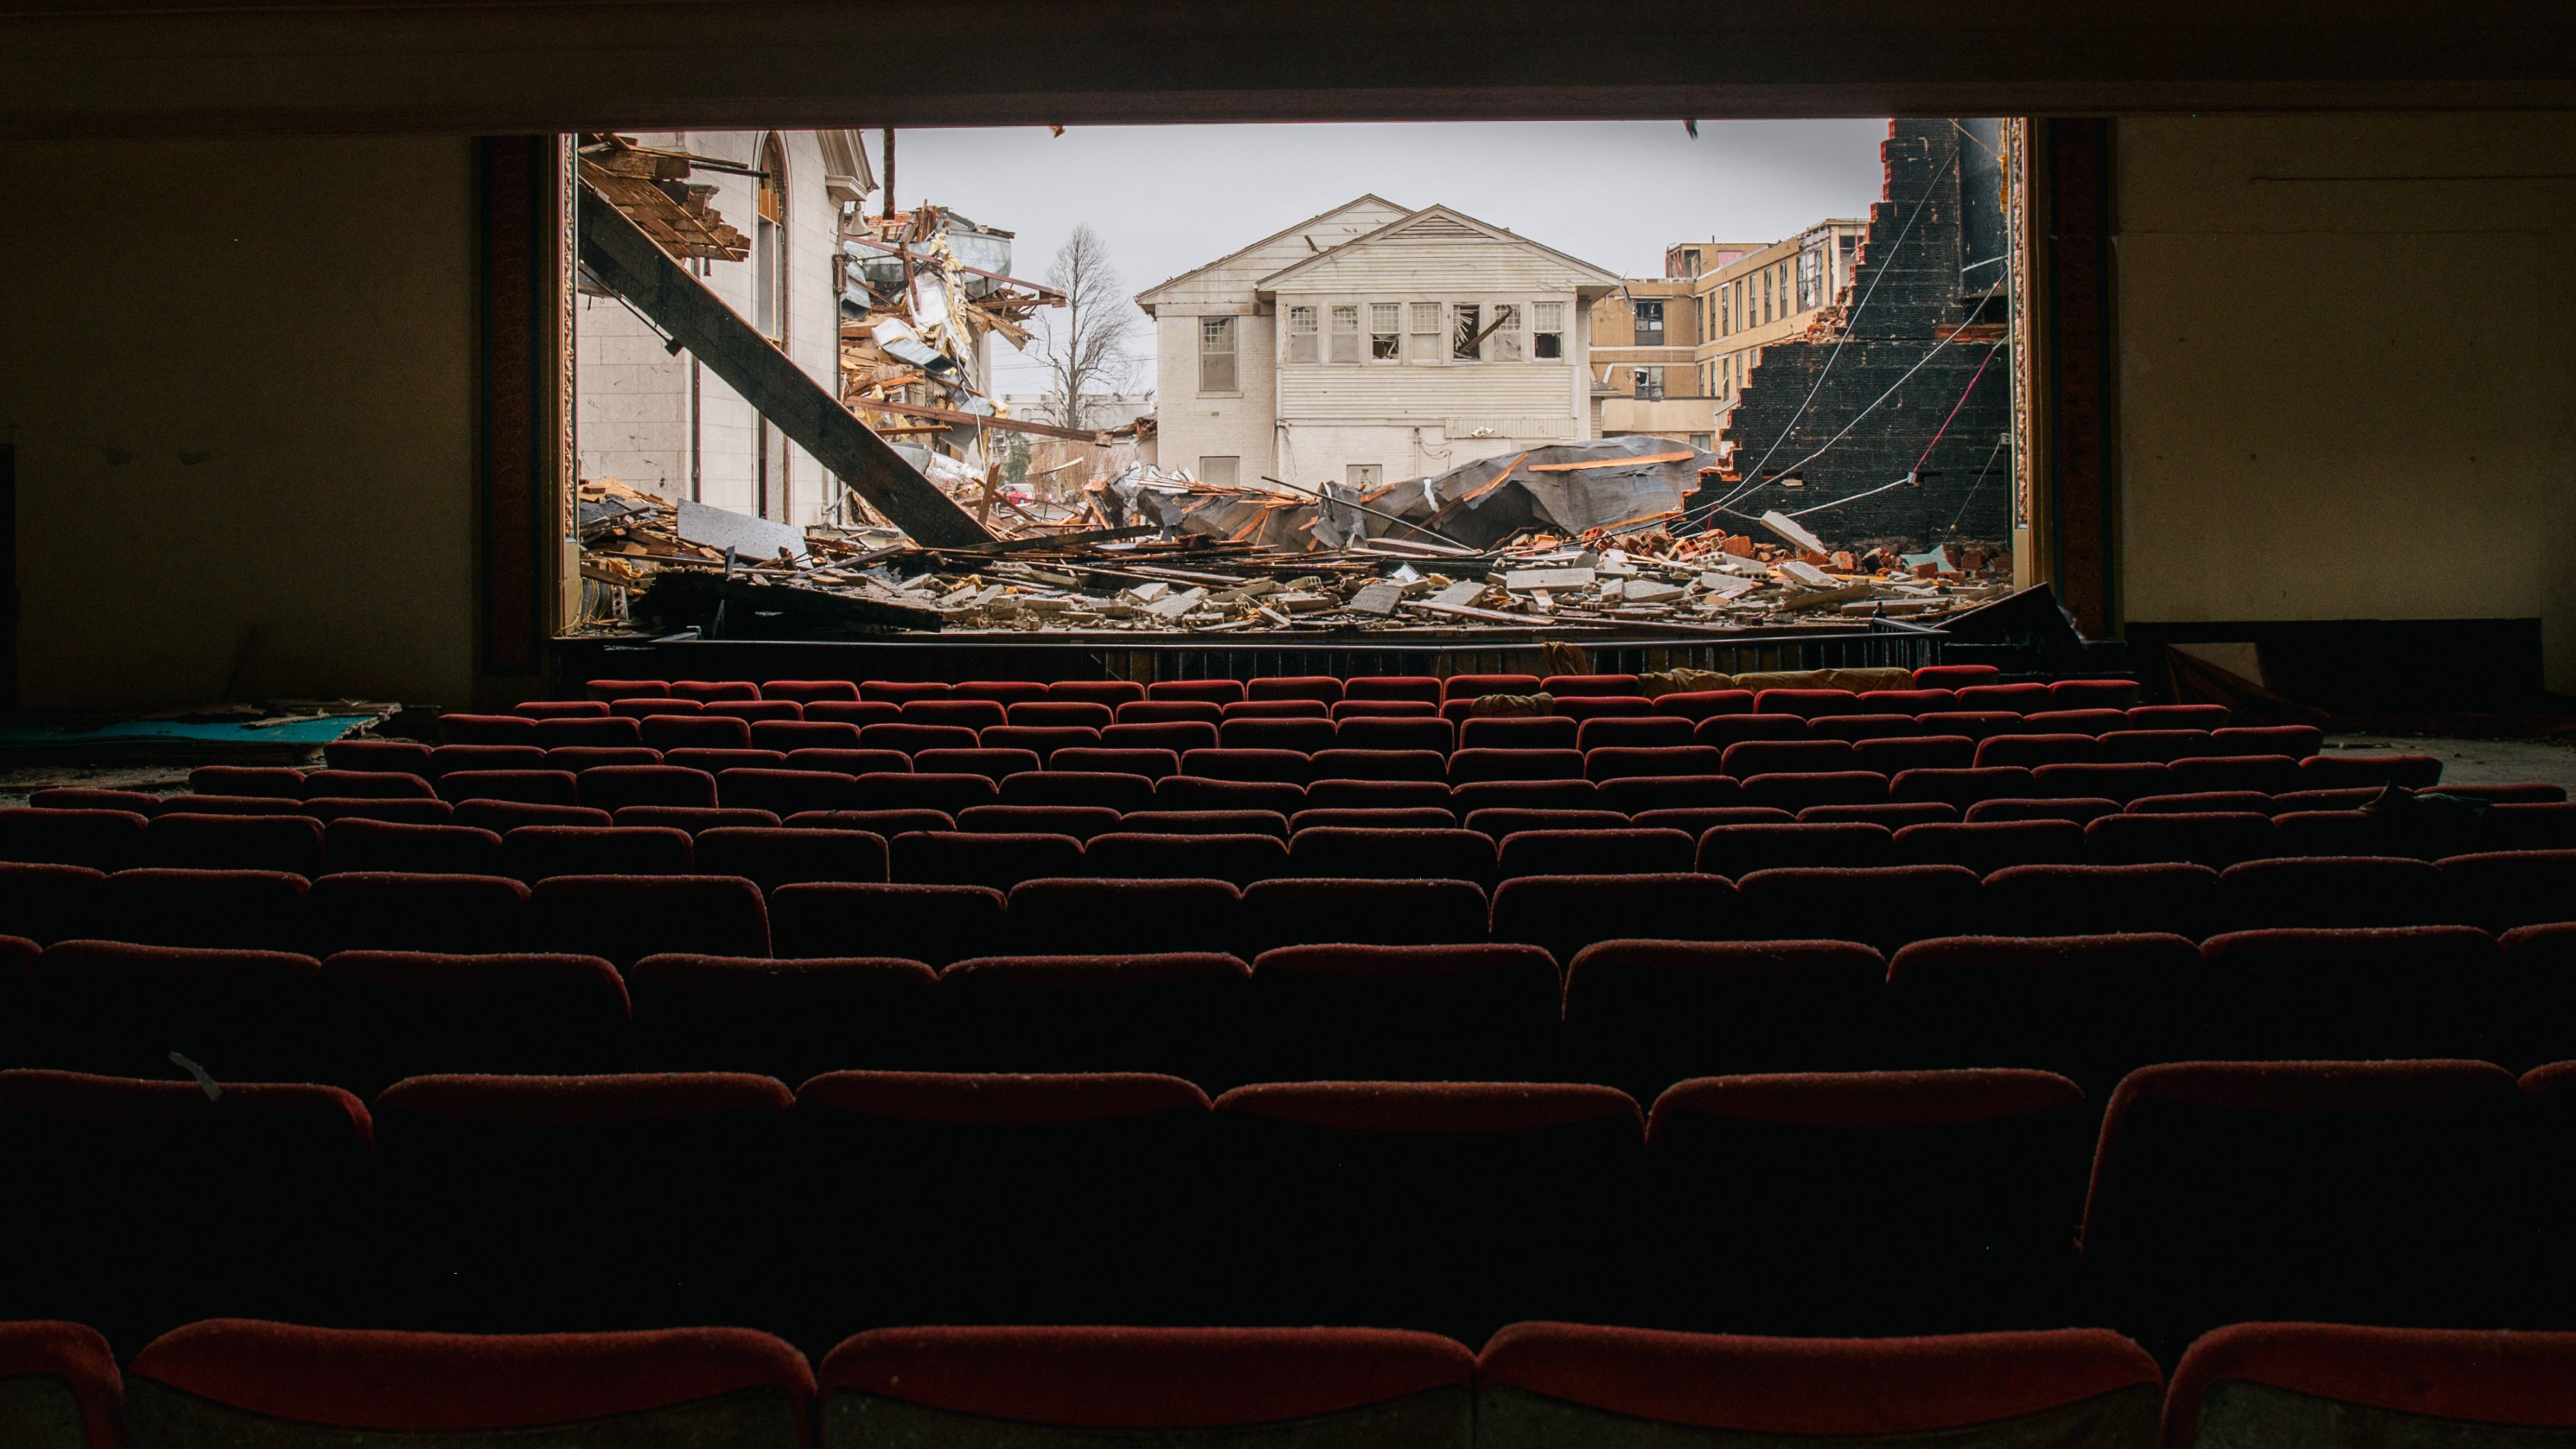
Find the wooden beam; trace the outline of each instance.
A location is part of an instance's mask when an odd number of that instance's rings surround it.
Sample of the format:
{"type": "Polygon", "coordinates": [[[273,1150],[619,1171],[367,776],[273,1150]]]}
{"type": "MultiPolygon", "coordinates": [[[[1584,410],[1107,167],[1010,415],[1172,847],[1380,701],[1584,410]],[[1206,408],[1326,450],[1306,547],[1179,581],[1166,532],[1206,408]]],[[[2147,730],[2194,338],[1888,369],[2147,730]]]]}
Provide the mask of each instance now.
{"type": "Polygon", "coordinates": [[[579,196],[580,255],[594,277],[626,298],[784,433],[918,544],[952,547],[993,541],[992,533],[980,525],[640,230],[612,204],[585,183],[579,196]]]}
{"type": "Polygon", "coordinates": [[[871,400],[862,400],[858,406],[903,416],[921,417],[963,426],[981,426],[987,429],[1014,432],[1091,444],[1132,429],[1087,431],[930,405],[871,400]]]}

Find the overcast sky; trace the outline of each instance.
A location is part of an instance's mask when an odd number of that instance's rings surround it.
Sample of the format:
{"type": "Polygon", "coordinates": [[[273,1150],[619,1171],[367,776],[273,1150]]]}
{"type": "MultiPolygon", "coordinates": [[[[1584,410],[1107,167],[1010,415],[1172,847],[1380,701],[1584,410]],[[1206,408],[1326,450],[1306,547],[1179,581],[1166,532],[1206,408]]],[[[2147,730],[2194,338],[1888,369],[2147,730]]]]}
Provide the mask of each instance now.
{"type": "MultiPolygon", "coordinates": [[[[983,224],[1017,232],[1013,272],[1037,280],[1074,225],[1087,221],[1100,232],[1131,295],[1367,192],[1414,209],[1441,203],[1626,276],[1660,276],[1665,244],[1685,240],[1770,241],[1827,217],[1862,217],[1880,192],[1883,120],[1701,121],[1695,139],[1679,121],[1074,127],[1058,138],[1043,128],[904,130],[897,139],[897,203],[947,205],[983,224]]],[[[1041,392],[1044,369],[1003,352],[999,387],[1006,392],[1041,392]]],[[[1139,320],[1137,388],[1152,386],[1151,334],[1139,320]]]]}

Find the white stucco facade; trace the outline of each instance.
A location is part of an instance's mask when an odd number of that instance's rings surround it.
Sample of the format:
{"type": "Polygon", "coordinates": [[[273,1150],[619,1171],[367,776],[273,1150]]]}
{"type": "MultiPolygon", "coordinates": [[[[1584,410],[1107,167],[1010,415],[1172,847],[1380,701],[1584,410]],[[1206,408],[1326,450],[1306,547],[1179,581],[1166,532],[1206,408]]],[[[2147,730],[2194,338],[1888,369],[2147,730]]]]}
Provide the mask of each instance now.
{"type": "Polygon", "coordinates": [[[1415,211],[1367,195],[1138,296],[1158,330],[1158,419],[1162,465],[1224,482],[1211,460],[1237,459],[1235,482],[1251,486],[1265,475],[1298,485],[1392,483],[1484,458],[1593,435],[1587,362],[1590,302],[1619,285],[1616,275],[1441,206],[1415,211]],[[1230,339],[1234,348],[1234,388],[1208,360],[1230,339]]]}
{"type": "MultiPolygon", "coordinates": [[[[814,459],[764,425],[749,405],[686,352],[670,354],[661,336],[617,298],[584,292],[576,298],[576,403],[581,472],[585,478],[606,477],[659,494],[802,524],[817,522],[837,487],[814,459]]],[[[800,368],[837,397],[839,307],[836,264],[841,196],[850,193],[849,177],[827,180],[827,157],[815,131],[634,133],[641,146],[680,151],[756,169],[773,134],[783,159],[781,225],[785,257],[780,345],[800,368]]],[[[692,263],[712,291],[756,325],[757,178],[700,166],[689,181],[716,186],[713,207],[728,223],[756,239],[751,259],[692,263]]]]}

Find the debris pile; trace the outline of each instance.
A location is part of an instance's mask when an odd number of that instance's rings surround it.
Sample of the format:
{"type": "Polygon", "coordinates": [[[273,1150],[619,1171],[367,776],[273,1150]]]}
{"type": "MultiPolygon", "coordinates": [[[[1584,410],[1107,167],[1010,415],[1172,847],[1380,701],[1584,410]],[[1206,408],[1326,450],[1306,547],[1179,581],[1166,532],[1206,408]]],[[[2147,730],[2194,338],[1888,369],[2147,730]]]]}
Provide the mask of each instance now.
{"type": "MultiPolygon", "coordinates": [[[[664,632],[693,627],[720,637],[828,637],[893,629],[1062,633],[1159,631],[1344,633],[1398,629],[1693,633],[1818,625],[1841,628],[1874,616],[1926,621],[2010,591],[2005,577],[1956,567],[1938,551],[1915,562],[1876,550],[1862,557],[1720,532],[1678,538],[1652,526],[1569,535],[1531,530],[1492,550],[1376,536],[1339,548],[1298,547],[1188,533],[1166,539],[1151,524],[1003,541],[967,549],[923,549],[896,536],[809,529],[802,552],[717,546],[716,510],[672,505],[612,483],[584,485],[585,578],[618,585],[626,616],[600,625],[664,632]]],[[[727,514],[736,523],[782,532],[781,526],[727,514]]]]}

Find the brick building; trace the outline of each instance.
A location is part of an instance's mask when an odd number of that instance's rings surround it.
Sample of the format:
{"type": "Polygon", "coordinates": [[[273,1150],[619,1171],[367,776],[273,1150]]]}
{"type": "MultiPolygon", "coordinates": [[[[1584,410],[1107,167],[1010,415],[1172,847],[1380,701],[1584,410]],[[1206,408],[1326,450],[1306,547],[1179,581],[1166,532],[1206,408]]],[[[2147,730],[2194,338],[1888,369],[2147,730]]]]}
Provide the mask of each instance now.
{"type": "Polygon", "coordinates": [[[1996,542],[2008,537],[2013,459],[2009,442],[2011,373],[1998,124],[1988,121],[1897,119],[1882,149],[1886,179],[1882,200],[1873,206],[1843,298],[1804,335],[1764,345],[1723,425],[1737,481],[1697,502],[1724,502],[1714,521],[1733,530],[1770,508],[1795,515],[1816,508],[1805,524],[1836,545],[1894,540],[1918,550],[1945,541],[1996,542]]]}

